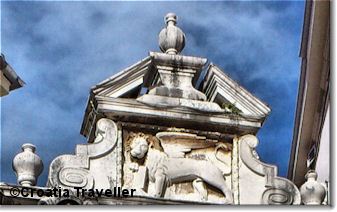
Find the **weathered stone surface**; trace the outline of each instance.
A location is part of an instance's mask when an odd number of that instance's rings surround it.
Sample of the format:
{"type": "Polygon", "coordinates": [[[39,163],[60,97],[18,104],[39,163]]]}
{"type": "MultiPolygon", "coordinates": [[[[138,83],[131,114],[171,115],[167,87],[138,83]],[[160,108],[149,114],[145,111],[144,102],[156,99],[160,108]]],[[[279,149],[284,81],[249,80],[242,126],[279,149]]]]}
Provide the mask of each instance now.
{"type": "Polygon", "coordinates": [[[263,121],[267,117],[271,110],[268,105],[263,102],[254,96],[223,72],[219,67],[211,63],[207,68],[206,74],[204,80],[202,91],[207,97],[207,101],[215,102],[222,106],[222,105],[227,104],[235,106],[241,115],[260,117],[263,121]]]}
{"type": "Polygon", "coordinates": [[[27,143],[22,145],[22,150],[24,151],[20,153],[15,156],[13,160],[13,168],[17,176],[17,183],[23,186],[32,186],[36,185],[37,180],[39,175],[40,175],[43,170],[43,163],[39,156],[35,154],[36,147],[29,143],[27,143]]]}
{"type": "MultiPolygon", "coordinates": [[[[221,109],[219,105],[215,103],[188,99],[171,97],[164,97],[160,95],[157,95],[147,94],[138,98],[137,101],[138,101],[151,106],[161,108],[185,107],[191,109],[204,112],[217,113],[223,113],[226,111],[223,109],[221,109]]],[[[167,92],[171,93],[173,89],[169,90],[171,91],[167,90],[167,92]]]]}
{"type": "Polygon", "coordinates": [[[159,34],[159,44],[160,48],[164,53],[171,54],[176,54],[181,52],[185,45],[185,35],[182,31],[181,29],[176,26],[177,20],[177,16],[173,13],[168,13],[165,18],[165,21],[167,25],[166,28],[162,29],[160,33],[159,34]]]}
{"type": "Polygon", "coordinates": [[[321,205],[323,202],[325,198],[326,194],[326,189],[321,183],[317,182],[317,173],[313,170],[309,170],[306,176],[307,181],[300,187],[301,198],[304,205],[321,205]]]}
{"type": "MultiPolygon", "coordinates": [[[[163,103],[157,102],[152,103],[163,105],[163,104],[167,104],[167,106],[173,106],[177,107],[181,105],[177,101],[178,105],[170,102],[174,100],[169,99],[165,100],[165,97],[169,97],[185,99],[199,101],[206,101],[206,95],[194,88],[192,81],[196,73],[201,72],[201,70],[207,61],[207,60],[203,58],[183,56],[181,55],[164,54],[160,53],[152,52],[149,54],[152,56],[154,65],[159,73],[160,79],[161,84],[149,90],[148,94],[143,95],[159,96],[162,97],[163,103]]],[[[150,99],[143,98],[141,101],[151,103],[150,99]]]]}
{"type": "MultiPolygon", "coordinates": [[[[124,149],[126,149],[125,156],[125,166],[129,168],[124,168],[125,177],[124,184],[134,185],[137,180],[137,175],[141,174],[133,171],[134,163],[139,164],[139,169],[146,168],[149,175],[148,188],[143,195],[148,196],[168,199],[199,200],[216,203],[222,203],[233,204],[232,192],[230,190],[230,182],[226,182],[224,175],[230,175],[230,156],[229,149],[224,142],[210,141],[205,138],[191,134],[175,132],[159,132],[155,136],[147,134],[137,133],[131,133],[128,137],[124,149]],[[218,190],[215,192],[206,187],[207,184],[214,187],[218,190]],[[205,195],[209,193],[213,195],[205,195]]],[[[140,187],[145,187],[143,180],[140,187]]]]}
{"type": "Polygon", "coordinates": [[[94,138],[95,120],[100,117],[105,117],[119,122],[123,133],[121,137],[122,148],[118,150],[124,157],[118,162],[123,165],[120,169],[122,186],[128,188],[137,188],[137,193],[140,197],[170,200],[196,201],[201,203],[226,204],[300,204],[300,197],[298,189],[288,180],[278,177],[276,167],[260,162],[255,151],[257,140],[255,135],[270,111],[269,107],[240,86],[226,75],[217,67],[211,64],[208,68],[200,90],[196,89],[195,85],[206,62],[205,58],[177,55],[183,49],[184,37],[182,31],[175,26],[175,15],[169,13],[167,17],[169,26],[161,32],[160,38],[161,48],[164,53],[151,52],[149,57],[122,72],[96,86],[91,95],[82,127],[82,132],[91,143],[94,138]],[[136,76],[129,80],[121,76],[136,76]]]}
{"type": "Polygon", "coordinates": [[[277,176],[277,166],[267,164],[260,161],[256,156],[255,148],[258,144],[258,139],[252,135],[246,135],[239,138],[240,148],[239,182],[240,190],[240,204],[294,204],[296,205],[301,203],[301,197],[298,188],[290,181],[288,179],[277,176]],[[254,193],[254,195],[250,194],[254,193]]]}
{"type": "Polygon", "coordinates": [[[72,189],[75,187],[79,187],[89,189],[95,188],[100,189],[105,189],[112,188],[116,185],[117,177],[116,162],[117,154],[115,149],[118,142],[118,132],[117,125],[112,121],[104,118],[97,121],[96,132],[96,136],[95,141],[91,144],[81,145],[77,145],[76,151],[76,155],[61,155],[53,160],[50,166],[47,186],[52,187],[58,187],[72,189]]]}

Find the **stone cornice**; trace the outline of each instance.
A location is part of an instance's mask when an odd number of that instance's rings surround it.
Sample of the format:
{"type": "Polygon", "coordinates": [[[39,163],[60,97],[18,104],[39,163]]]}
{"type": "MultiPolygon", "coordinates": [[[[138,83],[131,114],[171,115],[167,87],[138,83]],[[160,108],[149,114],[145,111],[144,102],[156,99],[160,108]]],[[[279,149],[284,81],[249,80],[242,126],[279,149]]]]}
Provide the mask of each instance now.
{"type": "Polygon", "coordinates": [[[207,62],[207,59],[205,58],[196,57],[180,55],[173,55],[162,53],[154,52],[150,52],[150,56],[152,57],[154,62],[156,65],[171,66],[177,68],[189,69],[198,70],[202,68],[207,62]]]}
{"type": "MultiPolygon", "coordinates": [[[[161,108],[152,107],[139,102],[134,99],[116,98],[97,96],[94,98],[95,102],[95,112],[101,117],[105,117],[124,122],[128,122],[130,121],[134,123],[155,125],[171,127],[177,127],[200,130],[210,130],[215,132],[226,133],[246,134],[247,133],[256,134],[258,130],[261,126],[263,121],[261,117],[247,116],[223,113],[219,114],[199,112],[191,109],[180,107],[167,108],[164,110],[161,108]]],[[[95,120],[86,118],[82,128],[81,133],[88,138],[90,138],[89,133],[94,131],[89,129],[94,125],[95,120]]]]}
{"type": "Polygon", "coordinates": [[[207,95],[208,101],[215,101],[216,98],[221,98],[226,100],[234,104],[244,114],[255,116],[259,116],[265,118],[268,116],[271,111],[268,105],[264,103],[249,92],[229,77],[218,67],[212,64],[210,64],[208,68],[204,82],[202,91],[207,95]]]}

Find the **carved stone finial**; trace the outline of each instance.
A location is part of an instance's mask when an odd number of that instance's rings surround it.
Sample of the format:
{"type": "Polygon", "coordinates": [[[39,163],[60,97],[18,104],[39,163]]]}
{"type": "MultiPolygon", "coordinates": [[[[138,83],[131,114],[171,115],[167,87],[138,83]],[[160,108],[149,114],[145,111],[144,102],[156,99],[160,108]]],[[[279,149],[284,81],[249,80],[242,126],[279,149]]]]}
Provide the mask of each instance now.
{"type": "Polygon", "coordinates": [[[22,185],[23,186],[32,186],[36,185],[37,180],[43,169],[43,163],[39,156],[35,154],[36,147],[32,144],[28,143],[22,145],[22,152],[18,154],[14,157],[12,165],[15,172],[16,172],[18,184],[22,185]]]}
{"type": "Polygon", "coordinates": [[[301,198],[304,205],[321,205],[324,200],[326,193],[325,187],[321,184],[322,183],[317,182],[317,173],[313,170],[309,170],[305,177],[307,181],[300,187],[301,198]]]}
{"type": "Polygon", "coordinates": [[[202,92],[195,88],[203,68],[207,64],[207,59],[198,57],[179,55],[178,54],[184,48],[185,42],[185,36],[181,29],[175,26],[177,17],[174,13],[168,13],[165,18],[167,26],[159,33],[159,46],[163,53],[155,52],[150,52],[150,56],[155,69],[159,75],[158,83],[151,87],[147,94],[142,95],[136,99],[138,101],[151,106],[160,107],[183,107],[208,113],[213,112],[217,113],[222,112],[226,112],[216,103],[207,101],[206,95],[202,92]]]}
{"type": "Polygon", "coordinates": [[[177,18],[177,16],[173,13],[169,13],[165,16],[166,28],[162,29],[159,35],[159,46],[163,53],[172,54],[176,54],[180,53],[183,49],[185,45],[185,35],[180,28],[176,26],[177,18]]]}
{"type": "Polygon", "coordinates": [[[167,25],[170,21],[172,21],[175,26],[177,18],[177,17],[175,13],[168,13],[165,17],[165,21],[167,25]]]}

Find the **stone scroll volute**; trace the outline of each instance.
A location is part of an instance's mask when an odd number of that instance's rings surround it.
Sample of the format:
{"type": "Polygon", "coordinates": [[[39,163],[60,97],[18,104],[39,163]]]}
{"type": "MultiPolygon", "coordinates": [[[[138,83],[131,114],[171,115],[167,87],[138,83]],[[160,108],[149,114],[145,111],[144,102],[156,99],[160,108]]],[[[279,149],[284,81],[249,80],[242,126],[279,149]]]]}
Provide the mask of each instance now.
{"type": "Polygon", "coordinates": [[[96,126],[95,139],[93,143],[89,144],[76,145],[76,155],[61,155],[53,160],[50,166],[47,186],[52,187],[70,188],[79,187],[88,189],[100,187],[106,189],[112,187],[111,177],[116,176],[116,169],[114,164],[115,162],[116,154],[114,150],[116,146],[118,138],[118,132],[117,125],[111,120],[104,118],[97,121],[96,126]],[[94,173],[100,173],[99,176],[92,174],[94,173]]]}
{"type": "Polygon", "coordinates": [[[239,138],[240,150],[240,159],[242,164],[240,168],[240,182],[241,204],[258,204],[283,205],[296,205],[300,204],[301,200],[300,194],[298,188],[290,181],[288,179],[277,176],[277,167],[273,165],[267,164],[260,161],[257,154],[255,150],[259,142],[256,136],[252,135],[246,135],[239,138]],[[251,188],[255,190],[255,195],[249,197],[245,199],[245,193],[250,193],[247,189],[251,188]],[[257,201],[253,198],[260,199],[260,201],[257,201]],[[265,183],[258,183],[263,181],[265,183]],[[249,178],[249,181],[246,179],[249,178]]]}

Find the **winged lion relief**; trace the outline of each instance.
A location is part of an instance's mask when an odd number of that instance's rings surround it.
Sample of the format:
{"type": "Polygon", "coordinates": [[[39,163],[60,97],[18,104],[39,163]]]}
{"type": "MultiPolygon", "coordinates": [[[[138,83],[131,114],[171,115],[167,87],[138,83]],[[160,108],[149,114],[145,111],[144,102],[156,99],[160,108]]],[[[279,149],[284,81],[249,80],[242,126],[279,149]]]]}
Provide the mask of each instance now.
{"type": "Polygon", "coordinates": [[[208,139],[194,134],[178,132],[158,132],[155,138],[150,140],[148,136],[141,133],[131,138],[129,142],[129,153],[134,162],[129,164],[129,168],[135,172],[141,172],[146,176],[142,178],[144,182],[137,182],[143,184],[152,183],[154,188],[151,194],[144,192],[146,194],[156,198],[164,197],[167,187],[171,185],[188,182],[192,184],[193,188],[193,192],[199,195],[201,201],[208,201],[208,192],[206,187],[210,187],[214,188],[222,194],[222,203],[229,204],[233,204],[233,194],[225,179],[225,175],[230,175],[231,171],[231,166],[222,159],[224,152],[229,151],[231,147],[230,144],[208,139]]]}

